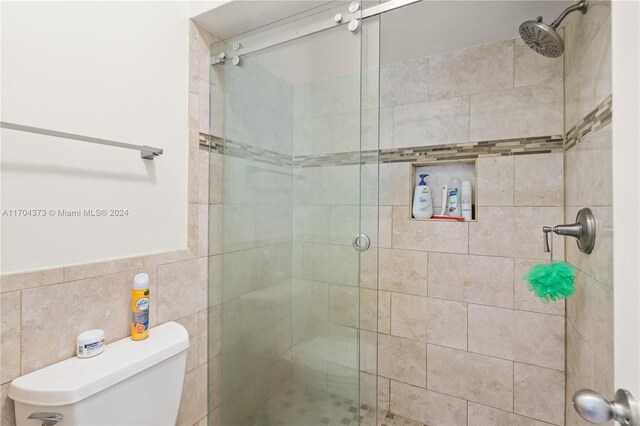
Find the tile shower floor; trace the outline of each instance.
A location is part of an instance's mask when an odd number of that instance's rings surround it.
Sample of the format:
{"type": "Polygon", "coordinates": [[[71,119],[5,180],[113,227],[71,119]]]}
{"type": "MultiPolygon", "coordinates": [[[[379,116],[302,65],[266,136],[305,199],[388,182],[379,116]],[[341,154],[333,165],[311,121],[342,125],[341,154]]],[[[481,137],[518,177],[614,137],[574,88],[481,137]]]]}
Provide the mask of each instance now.
{"type": "Polygon", "coordinates": [[[377,414],[375,408],[365,404],[358,406],[358,402],[333,393],[311,389],[292,383],[272,397],[247,420],[247,425],[264,426],[321,426],[330,425],[353,426],[361,425],[366,426],[375,426],[377,417],[377,425],[386,426],[424,426],[423,424],[391,413],[385,410],[379,410],[377,414]]]}

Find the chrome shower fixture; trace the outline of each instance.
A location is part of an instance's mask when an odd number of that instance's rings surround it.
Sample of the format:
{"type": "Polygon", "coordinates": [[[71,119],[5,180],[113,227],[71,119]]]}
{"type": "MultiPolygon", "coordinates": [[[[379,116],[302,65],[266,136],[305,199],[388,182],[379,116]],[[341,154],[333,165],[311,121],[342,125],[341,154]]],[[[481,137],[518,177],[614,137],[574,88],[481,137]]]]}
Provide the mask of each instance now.
{"type": "Polygon", "coordinates": [[[520,25],[519,30],[520,35],[525,42],[530,48],[544,56],[554,58],[561,56],[564,51],[564,42],[561,36],[557,33],[557,28],[568,15],[575,11],[580,11],[585,14],[588,8],[588,0],[581,0],[581,1],[569,7],[562,12],[558,18],[549,25],[543,23],[543,19],[541,15],[535,20],[530,20],[525,22],[520,25]]]}

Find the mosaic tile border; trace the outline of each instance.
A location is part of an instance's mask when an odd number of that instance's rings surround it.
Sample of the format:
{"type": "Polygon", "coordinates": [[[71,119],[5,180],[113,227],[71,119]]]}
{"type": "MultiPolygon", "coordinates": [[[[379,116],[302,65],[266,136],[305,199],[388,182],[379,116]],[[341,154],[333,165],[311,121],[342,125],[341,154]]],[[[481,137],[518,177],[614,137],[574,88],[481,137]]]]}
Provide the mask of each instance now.
{"type": "Polygon", "coordinates": [[[237,142],[229,140],[225,140],[216,136],[210,136],[201,132],[199,135],[199,147],[205,149],[225,155],[229,155],[235,157],[247,159],[259,162],[282,166],[292,166],[292,159],[291,155],[286,155],[275,151],[258,148],[252,145],[237,142]]]}
{"type": "Polygon", "coordinates": [[[568,150],[579,143],[588,135],[596,132],[612,122],[612,96],[610,96],[605,100],[567,132],[565,150],[568,150]]]}
{"type": "Polygon", "coordinates": [[[370,150],[359,152],[352,152],[332,153],[321,155],[289,156],[273,151],[262,149],[249,145],[214,137],[200,133],[200,147],[220,153],[271,164],[299,168],[382,163],[451,161],[475,159],[479,157],[536,154],[556,152],[562,152],[564,148],[564,139],[560,136],[546,136],[510,139],[453,144],[449,144],[382,150],[370,150]]]}

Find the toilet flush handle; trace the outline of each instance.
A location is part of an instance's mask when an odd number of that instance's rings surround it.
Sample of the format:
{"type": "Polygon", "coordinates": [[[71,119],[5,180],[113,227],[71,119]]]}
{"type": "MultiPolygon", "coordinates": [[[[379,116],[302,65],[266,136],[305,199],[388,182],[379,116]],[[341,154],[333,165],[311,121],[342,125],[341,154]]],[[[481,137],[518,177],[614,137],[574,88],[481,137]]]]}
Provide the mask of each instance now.
{"type": "Polygon", "coordinates": [[[33,413],[27,417],[30,419],[42,420],[42,426],[52,426],[63,420],[63,415],[58,413],[48,412],[39,412],[37,413],[33,413]]]}

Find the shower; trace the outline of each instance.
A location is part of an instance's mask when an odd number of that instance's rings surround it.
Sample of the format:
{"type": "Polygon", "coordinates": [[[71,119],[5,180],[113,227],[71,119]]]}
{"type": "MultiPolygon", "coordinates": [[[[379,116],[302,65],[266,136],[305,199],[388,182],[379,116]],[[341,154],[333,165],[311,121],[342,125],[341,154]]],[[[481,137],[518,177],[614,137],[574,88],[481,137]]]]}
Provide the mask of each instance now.
{"type": "Polygon", "coordinates": [[[578,3],[569,7],[562,12],[558,18],[549,25],[542,23],[543,19],[541,15],[535,20],[526,21],[520,25],[519,32],[522,38],[530,48],[544,56],[554,58],[561,56],[564,51],[564,42],[562,38],[556,30],[565,18],[571,13],[578,10],[585,14],[588,8],[588,0],[583,0],[578,3]]]}

